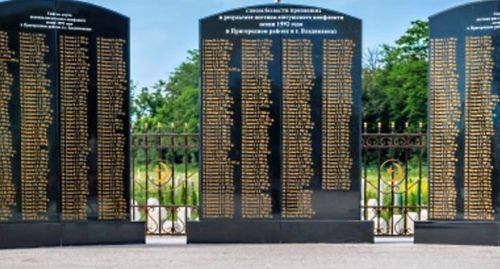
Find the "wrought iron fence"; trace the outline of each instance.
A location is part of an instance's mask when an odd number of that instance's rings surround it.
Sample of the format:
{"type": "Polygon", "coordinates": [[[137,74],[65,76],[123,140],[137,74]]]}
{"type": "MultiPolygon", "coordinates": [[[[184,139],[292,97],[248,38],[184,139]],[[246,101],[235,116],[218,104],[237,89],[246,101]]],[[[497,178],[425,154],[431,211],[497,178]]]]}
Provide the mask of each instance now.
{"type": "Polygon", "coordinates": [[[198,220],[198,206],[199,202],[197,153],[198,149],[198,134],[172,133],[150,133],[148,134],[133,134],[132,139],[132,161],[131,165],[132,181],[132,191],[131,214],[133,221],[146,221],[146,235],[184,235],[187,220],[198,220]]]}
{"type": "Polygon", "coordinates": [[[363,155],[362,192],[362,219],[374,221],[375,234],[379,236],[410,236],[414,234],[414,221],[428,220],[428,195],[426,151],[426,136],[422,129],[421,123],[415,132],[409,132],[408,123],[406,123],[403,132],[395,132],[395,124],[391,123],[391,131],[387,133],[382,133],[382,124],[378,124],[376,133],[367,132],[368,127],[365,122],[362,140],[363,155]]]}
{"type": "MultiPolygon", "coordinates": [[[[427,219],[428,212],[426,148],[425,134],[420,126],[416,132],[408,132],[408,124],[403,133],[396,133],[393,126],[392,131],[383,133],[380,123],[376,132],[368,132],[366,123],[362,139],[363,156],[362,191],[362,219],[375,222],[375,234],[381,236],[405,236],[412,235],[414,221],[427,219]]],[[[198,154],[199,147],[198,134],[178,133],[150,133],[146,134],[134,134],[132,138],[132,191],[131,216],[134,221],[146,221],[147,235],[184,235],[186,220],[198,220],[199,206],[198,154]]]]}

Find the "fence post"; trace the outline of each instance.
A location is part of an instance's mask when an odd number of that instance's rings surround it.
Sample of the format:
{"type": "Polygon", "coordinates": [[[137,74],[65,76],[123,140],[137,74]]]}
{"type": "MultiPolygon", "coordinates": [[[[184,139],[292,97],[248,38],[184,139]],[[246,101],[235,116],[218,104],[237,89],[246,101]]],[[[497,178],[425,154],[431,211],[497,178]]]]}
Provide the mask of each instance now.
{"type": "MultiPolygon", "coordinates": [[[[404,227],[403,232],[406,236],[407,235],[409,230],[408,227],[408,208],[409,204],[408,199],[409,187],[408,189],[409,183],[409,156],[410,136],[407,135],[403,141],[405,141],[405,147],[404,151],[405,157],[405,175],[404,182],[405,186],[404,199],[404,203],[401,203],[401,210],[403,218],[404,227]]],[[[405,121],[405,125],[404,132],[408,134],[409,123],[405,121]]]]}
{"type": "MultiPolygon", "coordinates": [[[[162,136],[161,131],[163,127],[161,123],[158,123],[157,126],[157,147],[156,145],[157,154],[158,176],[157,174],[158,179],[157,183],[158,205],[158,227],[159,235],[163,234],[162,212],[163,202],[163,193],[162,166],[161,164],[163,156],[162,145],[162,136]]],[[[168,212],[167,214],[166,218],[168,218],[168,212]]],[[[164,172],[167,173],[167,171],[164,172]]]]}
{"type": "MultiPolygon", "coordinates": [[[[363,194],[363,209],[364,219],[367,220],[368,216],[368,182],[367,184],[368,178],[367,171],[368,161],[367,150],[363,148],[362,147],[363,153],[364,151],[363,157],[365,165],[364,164],[363,171],[363,175],[364,173],[363,180],[363,189],[364,187],[363,194]]],[[[363,134],[366,135],[367,133],[368,126],[367,122],[363,122],[363,134]]],[[[366,136],[364,136],[362,142],[363,140],[362,145],[366,143],[365,138],[366,140],[366,136]]]]}
{"type": "Polygon", "coordinates": [[[188,123],[185,123],[184,126],[184,161],[184,171],[183,192],[183,203],[185,207],[184,214],[185,214],[184,219],[187,224],[188,218],[188,178],[188,164],[189,160],[188,156],[189,144],[189,138],[187,134],[188,128],[188,123]]]}
{"type": "MultiPolygon", "coordinates": [[[[423,153],[424,149],[420,147],[418,156],[419,164],[418,189],[417,197],[418,201],[419,211],[418,216],[419,220],[421,220],[422,208],[422,179],[423,181],[422,172],[423,153]]],[[[418,135],[419,133],[419,145],[422,146],[424,145],[423,136],[422,132],[423,124],[422,122],[419,122],[418,135]]]]}
{"type": "MultiPolygon", "coordinates": [[[[145,214],[146,224],[149,222],[149,144],[148,140],[149,136],[148,131],[148,125],[146,122],[144,125],[144,134],[145,134],[144,138],[144,142],[145,162],[145,204],[146,202],[145,210],[145,214]]],[[[150,232],[147,224],[146,226],[148,230],[148,234],[150,232]]]]}
{"type": "MultiPolygon", "coordinates": [[[[381,150],[378,150],[378,154],[377,173],[377,231],[380,232],[381,230],[381,222],[380,224],[381,218],[381,203],[383,207],[383,199],[381,191],[381,162],[382,155],[381,150]]],[[[380,136],[382,129],[382,123],[378,121],[377,126],[377,132],[380,136]]],[[[379,143],[379,136],[377,139],[377,143],[379,143]]]]}
{"type": "Polygon", "coordinates": [[[132,178],[131,187],[131,198],[130,196],[131,201],[129,201],[131,205],[131,221],[135,221],[136,219],[135,210],[136,212],[136,206],[138,206],[137,202],[135,200],[135,179],[136,181],[135,174],[135,153],[136,147],[135,142],[135,137],[133,134],[134,126],[132,123],[131,127],[132,131],[131,140],[131,151],[130,149],[131,159],[129,161],[131,165],[131,174],[132,172],[131,180],[132,178]]]}

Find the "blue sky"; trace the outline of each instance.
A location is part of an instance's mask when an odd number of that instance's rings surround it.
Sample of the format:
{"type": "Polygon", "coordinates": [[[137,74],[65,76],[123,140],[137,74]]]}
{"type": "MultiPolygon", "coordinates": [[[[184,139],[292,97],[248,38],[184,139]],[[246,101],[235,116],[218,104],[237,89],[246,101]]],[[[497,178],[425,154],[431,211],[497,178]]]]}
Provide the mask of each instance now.
{"type": "MultiPolygon", "coordinates": [[[[115,10],[131,18],[131,47],[132,51],[131,68],[131,78],[141,86],[150,86],[160,79],[166,79],[176,66],[186,58],[187,50],[197,48],[198,44],[198,19],[216,13],[229,9],[251,5],[273,3],[275,0],[84,0],[89,2],[115,10]]],[[[303,4],[327,8],[350,14],[363,20],[363,36],[364,48],[372,48],[384,43],[389,44],[395,41],[408,27],[412,20],[425,19],[430,15],[451,7],[472,1],[470,0],[283,0],[284,3],[303,4]]]]}

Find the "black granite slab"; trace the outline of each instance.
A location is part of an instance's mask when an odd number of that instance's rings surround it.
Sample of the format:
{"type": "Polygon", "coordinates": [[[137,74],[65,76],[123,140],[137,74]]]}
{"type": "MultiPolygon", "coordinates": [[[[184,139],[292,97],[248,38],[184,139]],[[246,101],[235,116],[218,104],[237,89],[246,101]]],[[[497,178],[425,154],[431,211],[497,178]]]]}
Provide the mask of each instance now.
{"type": "Polygon", "coordinates": [[[141,222],[114,221],[110,222],[104,221],[98,222],[79,222],[61,223],[61,245],[65,246],[78,245],[88,245],[121,244],[145,244],[145,224],[141,222]]]}
{"type": "Polygon", "coordinates": [[[476,222],[454,221],[431,221],[427,222],[415,222],[415,244],[442,244],[465,245],[477,245],[500,246],[500,222],[476,222]]]}
{"type": "MultiPolygon", "coordinates": [[[[373,242],[373,223],[360,222],[361,178],[361,84],[362,21],[345,13],[316,7],[288,4],[275,4],[239,8],[219,13],[200,20],[201,85],[200,100],[201,134],[200,165],[201,211],[200,222],[187,222],[188,243],[320,243],[373,242]],[[270,83],[270,101],[269,115],[272,120],[269,130],[268,187],[264,183],[258,191],[270,199],[272,213],[267,217],[245,216],[243,206],[246,201],[243,197],[242,157],[243,123],[243,76],[242,72],[244,45],[246,40],[265,40],[269,42],[272,59],[266,64],[270,83]],[[303,68],[303,73],[312,72],[309,107],[311,120],[314,126],[310,134],[311,144],[304,145],[304,153],[311,149],[312,175],[308,182],[290,191],[308,193],[308,197],[298,195],[299,205],[285,205],[284,167],[295,165],[287,162],[284,152],[284,77],[288,72],[284,66],[284,42],[288,40],[306,40],[311,46],[311,66],[303,68]],[[227,154],[229,159],[235,162],[231,178],[217,183],[217,177],[212,176],[211,181],[205,180],[204,172],[211,162],[205,164],[203,149],[210,140],[204,135],[204,119],[210,114],[204,109],[206,91],[214,89],[207,86],[204,78],[205,40],[224,40],[231,44],[231,49],[227,56],[230,71],[227,75],[228,88],[234,101],[229,109],[234,124],[229,127],[231,149],[227,154]],[[325,71],[326,61],[324,55],[327,41],[351,41],[353,46],[343,45],[342,50],[349,50],[352,55],[351,61],[346,61],[343,67],[338,67],[330,73],[350,70],[344,77],[344,81],[352,83],[349,90],[352,97],[345,142],[352,165],[343,172],[349,187],[328,189],[322,186],[325,180],[323,165],[323,135],[330,126],[323,126],[324,97],[326,93],[323,82],[328,76],[325,71]],[[219,202],[219,208],[231,208],[231,213],[225,215],[214,213],[204,214],[204,203],[211,203],[213,211],[214,201],[207,202],[209,194],[212,199],[216,193],[206,193],[207,186],[221,184],[220,189],[234,189],[228,202],[219,202]],[[292,210],[302,206],[312,210],[312,214],[285,215],[288,206],[292,210]]],[[[207,55],[214,53],[208,50],[207,55]]]]}
{"type": "Polygon", "coordinates": [[[24,248],[62,246],[91,245],[120,244],[145,244],[145,223],[141,222],[111,221],[106,222],[68,222],[64,223],[58,222],[32,222],[6,223],[0,224],[0,249],[13,248],[24,248]]]}
{"type": "MultiPolygon", "coordinates": [[[[12,144],[3,146],[14,150],[10,167],[12,178],[6,184],[13,184],[15,192],[15,202],[0,200],[5,208],[0,225],[0,248],[9,248],[51,246],[97,244],[116,244],[145,243],[145,230],[144,223],[129,223],[130,193],[130,166],[129,162],[130,142],[129,92],[130,56],[130,22],[128,17],[108,9],[84,2],[68,0],[18,0],[0,2],[0,30],[8,40],[8,46],[17,60],[7,63],[8,73],[12,76],[11,95],[8,106],[10,126],[6,127],[12,136],[12,144]],[[86,121],[87,130],[82,131],[87,136],[80,148],[88,146],[89,152],[85,165],[88,169],[87,175],[77,179],[86,181],[81,190],[68,189],[85,197],[84,202],[69,201],[67,205],[84,208],[78,217],[73,216],[67,219],[81,219],[81,222],[64,222],[62,208],[64,195],[62,181],[63,166],[62,137],[65,130],[61,127],[62,118],[62,83],[63,77],[61,56],[65,47],[59,44],[63,36],[79,37],[85,39],[84,45],[88,67],[88,84],[83,84],[88,92],[86,96],[87,115],[80,116],[81,121],[86,121]],[[46,135],[47,139],[48,161],[47,176],[37,178],[36,187],[22,182],[21,176],[23,169],[21,140],[27,138],[21,134],[22,119],[21,114],[21,71],[23,67],[18,59],[21,55],[20,40],[21,33],[39,34],[44,37],[43,44],[48,48],[43,62],[47,67],[45,80],[51,82],[45,87],[50,99],[51,123],[46,135]],[[119,67],[104,67],[109,72],[119,72],[125,79],[117,83],[123,90],[122,100],[116,94],[112,99],[124,101],[114,105],[121,109],[115,120],[118,127],[116,133],[123,137],[123,141],[114,140],[112,146],[123,158],[108,157],[107,163],[124,164],[110,168],[111,164],[100,170],[98,154],[98,145],[102,145],[98,132],[98,89],[100,84],[98,70],[99,61],[98,42],[100,38],[118,40],[124,46],[119,48],[123,55],[112,59],[119,67]],[[115,219],[113,209],[107,211],[104,217],[99,210],[101,203],[99,173],[113,171],[113,183],[112,192],[116,192],[111,200],[118,196],[120,212],[115,219]],[[27,189],[34,188],[47,196],[47,211],[37,212],[40,222],[28,222],[29,218],[23,215],[23,200],[31,201],[23,196],[23,188],[27,189]],[[42,183],[47,179],[47,185],[42,183]]],[[[37,167],[34,171],[44,171],[43,167],[37,167]]],[[[11,186],[0,186],[0,190],[6,189],[11,186]]],[[[73,113],[67,118],[76,117],[73,113]]],[[[79,68],[86,67],[80,63],[79,68]]],[[[72,194],[65,194],[71,198],[72,194]]]]}
{"type": "Polygon", "coordinates": [[[267,220],[250,221],[232,220],[205,220],[201,222],[190,221],[187,226],[187,240],[189,244],[212,243],[270,243],[274,244],[283,243],[374,243],[374,232],[373,222],[361,221],[323,220],[289,220],[285,221],[267,220]]]}
{"type": "MultiPolygon", "coordinates": [[[[470,146],[467,141],[467,134],[468,126],[472,125],[467,116],[467,111],[472,111],[468,98],[468,75],[474,63],[470,58],[475,54],[468,55],[467,41],[474,37],[491,39],[491,58],[487,55],[493,62],[491,72],[484,68],[482,75],[491,76],[491,81],[483,80],[487,83],[491,83],[490,92],[492,96],[500,96],[499,80],[500,56],[500,34],[497,23],[500,13],[500,0],[489,0],[485,1],[477,1],[454,7],[429,17],[430,42],[441,42],[445,39],[454,45],[449,63],[456,67],[456,87],[455,92],[460,99],[459,116],[455,126],[458,131],[455,141],[456,147],[456,162],[450,162],[447,167],[433,167],[431,162],[429,178],[429,188],[430,222],[416,222],[415,227],[415,243],[422,244],[499,245],[500,197],[500,167],[499,163],[500,149],[500,108],[499,104],[494,104],[491,118],[484,117],[484,126],[488,126],[490,119],[493,128],[487,132],[492,132],[490,141],[484,141],[484,146],[470,146]],[[467,190],[468,183],[465,173],[477,173],[478,169],[471,166],[471,170],[467,167],[471,157],[467,157],[467,148],[473,152],[488,149],[489,153],[483,157],[486,163],[481,163],[479,170],[492,168],[490,176],[480,176],[469,178],[471,186],[483,184],[482,194],[478,188],[467,190]],[[442,171],[436,169],[445,169],[454,167],[453,182],[454,186],[444,190],[442,183],[443,179],[438,176],[432,177],[433,171],[442,171]],[[447,204],[436,202],[433,196],[451,195],[455,196],[447,204]],[[483,208],[483,212],[472,214],[467,214],[467,208],[483,208]],[[444,206],[450,212],[441,215],[444,206]]],[[[439,141],[440,137],[429,131],[430,141],[439,141]]],[[[431,46],[430,51],[431,57],[444,52],[434,52],[431,46]]],[[[439,76],[439,68],[436,75],[430,72],[430,83],[435,76],[439,76]]],[[[437,151],[434,158],[440,158],[442,153],[437,151]]],[[[429,118],[429,125],[432,129],[433,121],[429,118]]],[[[449,126],[434,126],[438,128],[449,128],[449,126]]],[[[430,104],[429,111],[436,110],[430,104]]],[[[428,155],[433,156],[432,147],[428,155]]]]}
{"type": "Polygon", "coordinates": [[[0,248],[4,249],[7,248],[28,248],[44,246],[60,246],[61,242],[60,233],[61,235],[61,227],[60,223],[36,223],[22,222],[20,223],[8,223],[0,224],[0,248]]]}

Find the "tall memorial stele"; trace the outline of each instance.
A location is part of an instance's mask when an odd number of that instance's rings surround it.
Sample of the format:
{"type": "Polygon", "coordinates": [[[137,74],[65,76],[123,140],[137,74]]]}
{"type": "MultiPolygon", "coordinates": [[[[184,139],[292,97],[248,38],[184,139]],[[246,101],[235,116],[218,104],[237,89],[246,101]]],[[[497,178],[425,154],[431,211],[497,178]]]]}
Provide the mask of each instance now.
{"type": "Polygon", "coordinates": [[[187,223],[188,243],[218,243],[341,242],[373,242],[373,223],[360,221],[361,51],[361,21],[345,14],[320,8],[283,4],[274,4],[237,9],[211,16],[200,20],[201,82],[201,221],[187,223]]]}
{"type": "Polygon", "coordinates": [[[479,1],[457,7],[430,17],[429,144],[429,177],[430,221],[416,224],[415,239],[416,243],[438,243],[461,244],[500,245],[500,107],[499,103],[500,85],[500,1],[479,1]]]}
{"type": "Polygon", "coordinates": [[[115,243],[144,243],[144,224],[129,222],[129,19],[119,14],[94,5],[74,1],[58,0],[18,0],[0,2],[0,248],[115,243]]]}

